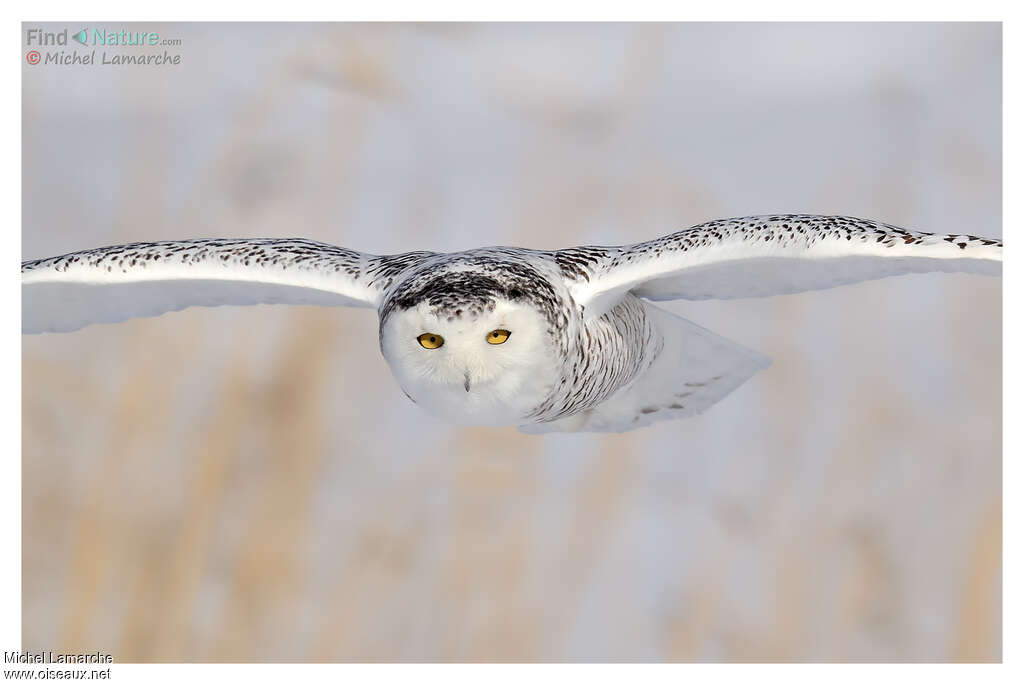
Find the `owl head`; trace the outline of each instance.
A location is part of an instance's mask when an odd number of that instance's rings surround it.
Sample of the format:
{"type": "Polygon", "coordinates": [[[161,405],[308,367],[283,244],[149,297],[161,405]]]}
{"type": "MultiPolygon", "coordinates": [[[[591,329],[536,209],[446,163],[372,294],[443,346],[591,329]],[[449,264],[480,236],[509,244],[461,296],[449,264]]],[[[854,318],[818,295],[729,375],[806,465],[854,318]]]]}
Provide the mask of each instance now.
{"type": "Polygon", "coordinates": [[[556,379],[555,348],[551,326],[536,297],[532,297],[528,283],[518,283],[506,273],[482,273],[479,267],[451,269],[397,286],[381,309],[380,341],[382,352],[403,392],[418,405],[433,414],[483,425],[509,425],[521,420],[547,396],[556,379]]]}

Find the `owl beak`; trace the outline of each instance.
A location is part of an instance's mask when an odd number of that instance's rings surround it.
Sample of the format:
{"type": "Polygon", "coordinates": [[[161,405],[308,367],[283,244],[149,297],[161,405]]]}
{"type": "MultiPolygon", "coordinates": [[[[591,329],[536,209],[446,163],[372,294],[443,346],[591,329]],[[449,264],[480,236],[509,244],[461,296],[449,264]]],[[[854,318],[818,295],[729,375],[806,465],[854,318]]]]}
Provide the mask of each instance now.
{"type": "Polygon", "coordinates": [[[467,394],[470,390],[470,376],[468,372],[466,372],[464,378],[464,387],[467,394]]]}

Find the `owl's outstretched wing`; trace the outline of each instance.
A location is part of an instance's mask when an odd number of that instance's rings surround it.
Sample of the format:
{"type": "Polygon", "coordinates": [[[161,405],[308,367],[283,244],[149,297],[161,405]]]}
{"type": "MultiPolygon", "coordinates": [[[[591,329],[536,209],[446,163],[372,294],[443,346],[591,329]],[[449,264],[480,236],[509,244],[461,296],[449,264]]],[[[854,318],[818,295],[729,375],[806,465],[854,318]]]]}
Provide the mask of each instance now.
{"type": "Polygon", "coordinates": [[[24,333],[73,331],[90,324],[117,322],[133,318],[153,316],[193,306],[245,305],[269,303],[375,307],[396,275],[434,254],[425,251],[388,256],[370,255],[305,239],[204,239],[127,244],[83,251],[22,263],[22,317],[24,333]]]}
{"type": "Polygon", "coordinates": [[[712,221],[647,242],[617,247],[576,247],[553,253],[571,293],[588,317],[599,317],[615,306],[627,292],[653,300],[684,299],[726,299],[778,295],[831,287],[895,275],[933,271],[964,272],[997,275],[1001,274],[1002,242],[970,235],[940,235],[911,231],[877,222],[841,216],[772,215],[712,221]]]}

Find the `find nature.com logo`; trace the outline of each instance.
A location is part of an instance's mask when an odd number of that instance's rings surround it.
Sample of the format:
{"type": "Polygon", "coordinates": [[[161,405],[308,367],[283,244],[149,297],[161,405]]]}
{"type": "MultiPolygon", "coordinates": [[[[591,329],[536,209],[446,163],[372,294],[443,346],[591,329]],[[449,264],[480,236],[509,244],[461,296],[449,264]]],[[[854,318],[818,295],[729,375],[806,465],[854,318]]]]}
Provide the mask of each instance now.
{"type": "Polygon", "coordinates": [[[36,28],[26,29],[26,46],[33,48],[38,47],[42,49],[30,49],[26,54],[26,62],[30,65],[100,65],[104,66],[125,65],[181,65],[182,54],[169,52],[167,48],[180,47],[181,39],[161,37],[157,32],[147,31],[112,30],[86,27],[72,33],[66,28],[61,31],[47,31],[36,28]],[[140,54],[133,51],[139,48],[157,48],[156,53],[140,54]],[[90,49],[83,52],[68,40],[90,49]],[[126,52],[115,51],[117,48],[126,52]]]}

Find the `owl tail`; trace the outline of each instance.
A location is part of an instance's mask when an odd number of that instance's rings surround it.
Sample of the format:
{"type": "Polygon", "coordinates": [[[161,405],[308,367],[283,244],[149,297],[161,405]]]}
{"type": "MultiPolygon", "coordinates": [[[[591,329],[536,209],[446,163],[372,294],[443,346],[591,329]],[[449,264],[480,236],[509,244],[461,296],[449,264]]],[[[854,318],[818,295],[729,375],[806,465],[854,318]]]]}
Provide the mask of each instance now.
{"type": "Polygon", "coordinates": [[[645,426],[657,421],[682,418],[701,413],[733,391],[756,373],[770,364],[770,360],[762,355],[649,303],[644,303],[647,314],[664,338],[664,347],[652,364],[628,385],[591,410],[553,422],[520,428],[530,433],[562,431],[622,432],[645,426]]]}

